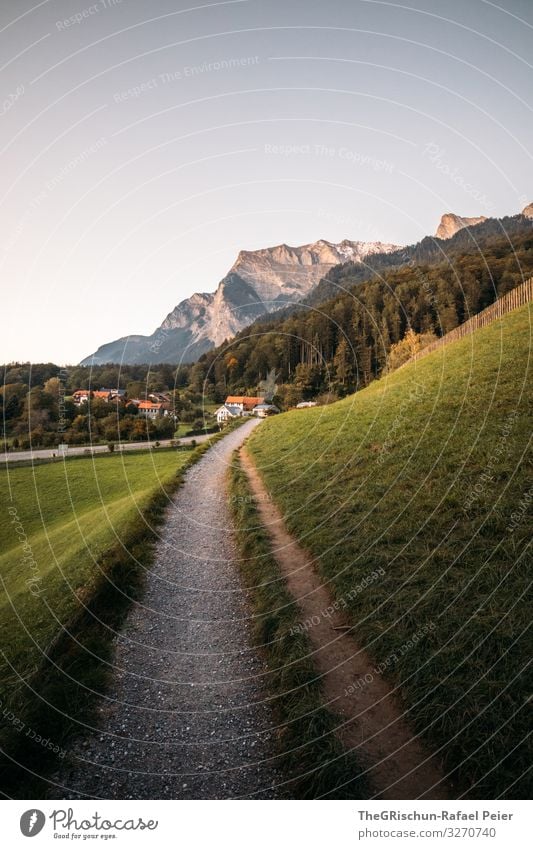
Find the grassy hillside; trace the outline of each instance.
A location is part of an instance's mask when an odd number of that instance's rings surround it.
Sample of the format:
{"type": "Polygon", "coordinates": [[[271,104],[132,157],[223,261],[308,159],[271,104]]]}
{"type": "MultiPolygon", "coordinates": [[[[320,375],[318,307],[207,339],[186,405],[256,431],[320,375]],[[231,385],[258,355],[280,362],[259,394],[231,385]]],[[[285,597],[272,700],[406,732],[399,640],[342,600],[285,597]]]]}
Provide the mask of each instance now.
{"type": "MultiPolygon", "coordinates": [[[[62,747],[76,721],[84,718],[91,707],[90,693],[99,691],[105,683],[112,636],[128,606],[128,599],[136,596],[149,561],[154,529],[167,501],[166,491],[178,482],[181,469],[204,449],[203,445],[194,451],[163,450],[121,456],[106,455],[6,470],[0,472],[0,496],[5,506],[5,519],[0,528],[0,743],[14,759],[40,774],[50,756],[62,757],[62,747]],[[36,735],[50,741],[50,746],[35,743],[36,735]]],[[[8,759],[4,770],[0,763],[0,789],[19,797],[37,792],[27,772],[18,773],[8,759]]]]}
{"type": "Polygon", "coordinates": [[[525,634],[531,615],[524,596],[527,590],[526,558],[530,531],[527,509],[531,500],[530,458],[527,451],[530,434],[531,393],[528,389],[532,314],[528,306],[510,314],[505,319],[392,374],[332,406],[288,413],[266,421],[253,435],[248,445],[271,493],[285,515],[288,526],[318,559],[318,569],[345,610],[355,635],[398,686],[409,708],[411,720],[443,758],[461,792],[473,798],[522,797],[532,789],[525,772],[531,763],[524,741],[528,731],[526,704],[530,691],[525,670],[529,654],[525,634]],[[385,576],[355,593],[351,591],[380,566],[385,576]]]}

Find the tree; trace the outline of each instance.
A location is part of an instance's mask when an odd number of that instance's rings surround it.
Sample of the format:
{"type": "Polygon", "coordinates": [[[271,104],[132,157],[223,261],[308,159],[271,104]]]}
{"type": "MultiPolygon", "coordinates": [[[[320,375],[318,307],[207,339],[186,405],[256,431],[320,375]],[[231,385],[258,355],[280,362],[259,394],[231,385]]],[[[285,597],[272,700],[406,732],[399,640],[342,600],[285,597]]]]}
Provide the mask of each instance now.
{"type": "Polygon", "coordinates": [[[391,346],[388,358],[387,365],[388,371],[393,371],[408,361],[414,355],[437,339],[436,335],[432,332],[421,334],[417,334],[410,328],[405,335],[402,340],[391,346]]]}
{"type": "Polygon", "coordinates": [[[144,416],[138,416],[134,423],[130,433],[130,440],[134,441],[138,440],[140,441],[150,439],[155,434],[156,430],[154,423],[144,416]]]}
{"type": "Polygon", "coordinates": [[[57,401],[60,395],[62,386],[61,382],[58,377],[52,377],[47,380],[44,384],[43,388],[44,392],[50,395],[57,401]]]}
{"type": "Polygon", "coordinates": [[[312,396],[312,388],[311,367],[303,363],[299,363],[296,367],[294,381],[295,386],[299,393],[301,399],[306,399],[312,396]]]}
{"type": "Polygon", "coordinates": [[[336,382],[344,388],[351,384],[353,379],[352,354],[345,338],[343,337],[338,344],[334,359],[334,363],[336,382]]]}

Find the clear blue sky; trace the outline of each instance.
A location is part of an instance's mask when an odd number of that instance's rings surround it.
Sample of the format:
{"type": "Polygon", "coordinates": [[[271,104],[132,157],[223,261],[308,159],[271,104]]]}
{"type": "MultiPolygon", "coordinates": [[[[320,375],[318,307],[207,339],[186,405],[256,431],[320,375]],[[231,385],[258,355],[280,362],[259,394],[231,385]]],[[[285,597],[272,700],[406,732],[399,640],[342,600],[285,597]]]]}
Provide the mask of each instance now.
{"type": "Polygon", "coordinates": [[[175,304],[195,291],[213,291],[241,249],[347,238],[408,243],[434,231],[442,213],[500,215],[516,213],[533,198],[533,170],[531,166],[533,5],[529,0],[459,0],[406,0],[405,4],[375,0],[252,0],[212,3],[130,0],[46,0],[33,5],[25,0],[3,0],[0,11],[2,103],[0,109],[2,176],[0,213],[3,298],[0,360],[75,362],[104,343],[127,333],[151,333],[175,304]]]}

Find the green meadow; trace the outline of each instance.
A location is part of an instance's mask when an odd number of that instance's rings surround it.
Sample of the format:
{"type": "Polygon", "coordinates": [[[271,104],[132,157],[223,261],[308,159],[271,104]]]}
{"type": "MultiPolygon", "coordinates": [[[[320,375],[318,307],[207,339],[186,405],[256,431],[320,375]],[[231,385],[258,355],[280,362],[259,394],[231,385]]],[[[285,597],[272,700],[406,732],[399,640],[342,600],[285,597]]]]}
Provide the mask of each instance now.
{"type": "Polygon", "coordinates": [[[528,678],[530,606],[527,602],[532,483],[529,447],[531,424],[531,311],[527,306],[481,330],[391,374],[331,406],[295,411],[269,419],[253,433],[248,444],[267,486],[285,516],[288,527],[316,559],[316,565],[357,638],[376,660],[376,674],[385,674],[397,687],[412,723],[441,758],[457,794],[473,798],[522,797],[531,794],[528,708],[532,681],[528,678]],[[383,573],[379,580],[366,581],[379,567],[383,573]]]}
{"type": "Polygon", "coordinates": [[[36,670],[42,659],[42,653],[52,641],[63,624],[67,625],[84,601],[89,600],[102,575],[102,555],[112,546],[127,546],[132,529],[140,523],[144,525],[143,514],[156,493],[171,483],[190,455],[189,451],[161,450],[121,456],[115,455],[58,461],[37,466],[3,470],[0,475],[0,492],[5,511],[0,530],[0,642],[2,646],[0,661],[0,681],[12,686],[36,670]]]}

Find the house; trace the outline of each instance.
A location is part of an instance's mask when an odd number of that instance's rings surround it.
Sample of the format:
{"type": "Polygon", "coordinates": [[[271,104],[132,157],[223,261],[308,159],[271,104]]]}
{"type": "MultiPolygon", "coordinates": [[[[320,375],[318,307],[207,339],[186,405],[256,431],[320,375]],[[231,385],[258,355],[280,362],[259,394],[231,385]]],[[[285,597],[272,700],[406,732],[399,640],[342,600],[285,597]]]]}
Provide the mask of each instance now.
{"type": "Polygon", "coordinates": [[[153,392],[148,394],[148,399],[156,403],[160,403],[169,404],[171,401],[171,397],[169,393],[163,392],[153,392]]]}
{"type": "Polygon", "coordinates": [[[79,389],[74,392],[72,397],[74,404],[79,405],[88,401],[92,394],[91,390],[83,389],[79,389]]]}
{"type": "Polygon", "coordinates": [[[301,401],[296,405],[296,409],[300,409],[318,406],[316,401],[301,401]]]}
{"type": "Polygon", "coordinates": [[[252,413],[253,415],[261,418],[265,418],[268,416],[277,414],[280,412],[279,408],[272,404],[268,403],[260,403],[253,408],[252,413]]]}
{"type": "Polygon", "coordinates": [[[150,419],[154,419],[168,414],[169,412],[165,404],[157,402],[136,400],[132,402],[137,405],[139,413],[150,419]]]}
{"type": "Polygon", "coordinates": [[[255,406],[264,403],[265,399],[262,397],[236,396],[228,396],[225,401],[225,405],[239,407],[242,415],[247,415],[251,414],[255,406]]]}
{"type": "Polygon", "coordinates": [[[125,401],[127,396],[126,390],[101,387],[100,389],[92,393],[95,398],[98,398],[107,402],[116,401],[125,401]]]}
{"type": "Polygon", "coordinates": [[[244,415],[243,411],[240,406],[231,404],[226,403],[217,410],[215,414],[219,425],[225,424],[233,419],[240,417],[244,415]]]}

